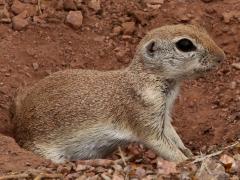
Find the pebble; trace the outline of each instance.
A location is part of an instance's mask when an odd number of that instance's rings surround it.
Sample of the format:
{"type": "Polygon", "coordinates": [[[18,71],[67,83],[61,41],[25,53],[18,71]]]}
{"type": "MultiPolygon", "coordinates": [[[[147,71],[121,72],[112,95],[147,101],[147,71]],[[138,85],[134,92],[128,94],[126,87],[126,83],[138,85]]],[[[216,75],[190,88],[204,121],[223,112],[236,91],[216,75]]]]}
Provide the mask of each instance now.
{"type": "Polygon", "coordinates": [[[125,51],[120,51],[116,53],[117,59],[118,61],[124,64],[128,64],[130,61],[130,59],[126,56],[127,52],[125,51]]]}
{"type": "Polygon", "coordinates": [[[122,171],[123,170],[122,166],[118,165],[119,164],[115,164],[111,166],[113,167],[115,171],[122,171]]]}
{"type": "Polygon", "coordinates": [[[121,175],[117,173],[114,173],[112,177],[112,180],[124,180],[125,178],[121,175]]]}
{"type": "Polygon", "coordinates": [[[16,16],[12,18],[12,25],[13,29],[19,31],[25,29],[29,24],[28,20],[25,19],[18,16],[16,16]]]}
{"type": "Polygon", "coordinates": [[[77,0],[73,1],[75,2],[77,9],[81,9],[83,1],[84,0],[77,0]]]}
{"type": "Polygon", "coordinates": [[[230,22],[234,17],[238,17],[240,14],[238,11],[229,11],[231,12],[226,12],[222,13],[223,19],[226,24],[230,22]]]}
{"type": "Polygon", "coordinates": [[[11,8],[11,9],[13,13],[18,14],[24,11],[26,6],[25,4],[17,0],[14,0],[12,5],[11,8]]]}
{"type": "Polygon", "coordinates": [[[63,1],[64,0],[58,0],[56,6],[56,10],[62,10],[64,8],[63,1]]]}
{"type": "Polygon", "coordinates": [[[89,178],[85,175],[81,175],[76,179],[79,180],[85,180],[89,178]]]}
{"type": "Polygon", "coordinates": [[[238,70],[240,70],[240,63],[232,63],[232,67],[233,67],[238,70]]]}
{"type": "Polygon", "coordinates": [[[72,168],[73,167],[69,166],[59,165],[57,169],[57,172],[64,174],[70,173],[70,172],[72,168]]]}
{"type": "Polygon", "coordinates": [[[6,7],[4,7],[4,8],[0,10],[0,18],[9,18],[10,16],[10,15],[6,7]]]}
{"type": "Polygon", "coordinates": [[[111,180],[111,178],[105,174],[101,174],[101,177],[105,180],[111,180]]]}
{"type": "Polygon", "coordinates": [[[225,154],[223,154],[220,159],[220,162],[224,164],[224,165],[228,165],[231,164],[231,166],[234,162],[234,159],[231,157],[225,154]]]}
{"type": "Polygon", "coordinates": [[[122,27],[120,26],[115,26],[112,31],[114,35],[119,35],[121,33],[122,29],[122,27]]]}
{"type": "Polygon", "coordinates": [[[72,174],[68,174],[66,177],[66,179],[76,179],[80,176],[79,175],[78,173],[70,173],[72,174]]]}
{"type": "Polygon", "coordinates": [[[18,0],[14,0],[14,1],[11,7],[12,12],[17,15],[23,12],[23,11],[27,11],[27,15],[29,16],[33,16],[37,14],[37,10],[36,9],[33,5],[29,4],[25,4],[21,2],[18,0]]]}
{"type": "Polygon", "coordinates": [[[122,23],[123,33],[126,35],[130,35],[134,33],[135,31],[135,22],[131,21],[132,22],[126,22],[122,23]]]}
{"type": "Polygon", "coordinates": [[[180,17],[179,18],[180,22],[186,23],[190,21],[192,16],[190,15],[192,14],[185,14],[180,17]]]}
{"type": "Polygon", "coordinates": [[[7,86],[4,86],[0,87],[0,93],[5,94],[7,94],[9,92],[9,88],[7,86]]]}
{"type": "Polygon", "coordinates": [[[236,81],[232,81],[230,84],[230,88],[232,89],[236,89],[237,83],[236,81]]]}
{"type": "Polygon", "coordinates": [[[10,15],[6,7],[5,7],[1,10],[0,11],[0,21],[4,23],[11,23],[11,20],[10,15]]]}
{"type": "Polygon", "coordinates": [[[89,166],[80,164],[78,164],[76,168],[76,171],[80,171],[87,170],[89,166]]]}
{"type": "Polygon", "coordinates": [[[104,42],[105,38],[105,36],[97,36],[93,38],[94,41],[99,42],[104,42]]]}
{"type": "Polygon", "coordinates": [[[149,150],[145,152],[146,157],[151,158],[149,159],[153,159],[156,158],[156,154],[151,150],[149,150]]]}
{"type": "Polygon", "coordinates": [[[139,167],[136,169],[136,175],[141,178],[145,176],[146,174],[146,172],[143,168],[139,167]]]}
{"type": "Polygon", "coordinates": [[[77,10],[77,8],[74,2],[74,0],[64,0],[63,2],[63,6],[65,10],[77,10]]]}
{"type": "Polygon", "coordinates": [[[146,0],[144,1],[147,6],[148,7],[154,9],[159,9],[162,5],[163,3],[164,5],[164,0],[146,0]]]}
{"type": "Polygon", "coordinates": [[[82,24],[83,18],[81,11],[70,11],[67,16],[66,19],[66,23],[70,25],[72,27],[76,29],[80,28],[82,24]]]}
{"type": "Polygon", "coordinates": [[[89,8],[94,9],[92,10],[99,11],[101,8],[101,1],[99,0],[90,0],[88,4],[89,8]]]}
{"type": "Polygon", "coordinates": [[[39,64],[35,62],[35,63],[32,64],[33,68],[35,71],[38,70],[39,66],[39,64]]]}
{"type": "Polygon", "coordinates": [[[239,177],[235,175],[231,177],[230,180],[239,180],[239,177]]]}

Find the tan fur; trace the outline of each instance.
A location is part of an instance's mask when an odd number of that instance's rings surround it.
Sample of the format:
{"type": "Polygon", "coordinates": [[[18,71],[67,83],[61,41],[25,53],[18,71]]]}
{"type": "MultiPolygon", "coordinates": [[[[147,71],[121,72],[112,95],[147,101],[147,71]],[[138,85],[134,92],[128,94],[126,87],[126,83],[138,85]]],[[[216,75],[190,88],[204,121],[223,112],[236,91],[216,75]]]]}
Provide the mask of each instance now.
{"type": "MultiPolygon", "coordinates": [[[[16,139],[22,146],[56,162],[62,162],[66,160],[71,160],[95,158],[103,157],[113,151],[117,146],[126,144],[133,141],[141,142],[152,148],[161,156],[166,159],[181,162],[191,155],[191,151],[185,147],[171,124],[170,114],[173,103],[177,95],[179,86],[182,80],[196,75],[200,67],[197,61],[189,60],[186,65],[180,65],[187,71],[182,74],[182,69],[175,69],[179,66],[173,64],[172,68],[176,68],[172,71],[167,68],[163,64],[157,67],[155,63],[168,62],[166,58],[150,59],[150,63],[145,59],[146,44],[153,40],[160,41],[159,46],[161,50],[161,42],[169,42],[174,45],[174,38],[188,37],[207,53],[207,57],[208,69],[217,60],[224,59],[224,53],[211,39],[203,29],[194,26],[188,25],[174,25],[172,26],[165,26],[149,32],[140,43],[133,60],[128,68],[121,70],[103,72],[92,70],[68,70],[55,73],[47,77],[21,93],[16,97],[16,104],[14,121],[17,127],[16,134],[16,139]]],[[[160,58],[162,53],[158,53],[160,58]]]]}

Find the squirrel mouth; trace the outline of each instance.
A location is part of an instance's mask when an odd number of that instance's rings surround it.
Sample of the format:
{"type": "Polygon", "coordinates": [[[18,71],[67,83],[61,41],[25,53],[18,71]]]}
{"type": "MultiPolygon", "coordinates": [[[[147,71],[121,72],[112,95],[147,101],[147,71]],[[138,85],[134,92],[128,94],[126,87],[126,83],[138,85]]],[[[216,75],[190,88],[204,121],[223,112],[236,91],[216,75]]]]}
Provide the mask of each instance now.
{"type": "Polygon", "coordinates": [[[194,73],[203,73],[208,72],[216,68],[213,66],[212,67],[208,67],[196,69],[194,69],[194,73]]]}

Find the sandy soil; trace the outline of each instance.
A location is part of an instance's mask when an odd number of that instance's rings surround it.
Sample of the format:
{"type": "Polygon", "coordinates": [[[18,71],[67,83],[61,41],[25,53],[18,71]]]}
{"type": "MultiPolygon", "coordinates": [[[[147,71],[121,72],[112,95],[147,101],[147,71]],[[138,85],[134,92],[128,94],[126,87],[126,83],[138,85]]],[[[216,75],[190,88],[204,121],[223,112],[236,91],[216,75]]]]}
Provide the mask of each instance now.
{"type": "MultiPolygon", "coordinates": [[[[53,1],[42,1],[42,14],[38,11],[24,17],[28,24],[20,31],[12,30],[12,21],[0,23],[0,151],[0,174],[15,171],[19,171],[40,166],[48,166],[50,162],[20,148],[11,136],[15,133],[11,123],[9,109],[12,98],[17,88],[34,82],[56,71],[69,68],[83,68],[105,70],[122,68],[127,66],[133,56],[136,45],[148,30],[167,24],[186,23],[198,23],[205,27],[219,46],[223,48],[227,55],[227,59],[219,69],[197,80],[186,82],[183,86],[180,97],[178,98],[174,114],[174,124],[187,146],[191,148],[194,152],[205,151],[210,148],[224,146],[240,138],[240,70],[232,66],[233,63],[240,63],[240,13],[240,0],[213,0],[207,3],[199,0],[193,1],[189,0],[163,1],[159,6],[147,7],[145,1],[111,0],[100,0],[101,5],[100,9],[94,8],[85,1],[81,4],[80,9],[83,15],[83,23],[80,28],[75,29],[63,22],[69,11],[53,1]],[[123,25],[127,22],[131,22],[135,26],[123,25]]],[[[11,21],[16,15],[11,7],[13,1],[6,1],[5,6],[11,21]]],[[[33,1],[24,1],[27,5],[38,7],[33,1]]],[[[0,1],[0,8],[4,9],[4,2],[0,1]]]]}

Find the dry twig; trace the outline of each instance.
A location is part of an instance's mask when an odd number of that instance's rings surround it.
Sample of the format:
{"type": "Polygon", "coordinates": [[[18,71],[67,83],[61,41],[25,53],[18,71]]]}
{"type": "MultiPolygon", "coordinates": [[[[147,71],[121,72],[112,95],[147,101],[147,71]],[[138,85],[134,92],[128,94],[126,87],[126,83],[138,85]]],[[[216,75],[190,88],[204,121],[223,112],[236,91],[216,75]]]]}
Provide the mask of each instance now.
{"type": "Polygon", "coordinates": [[[124,165],[127,166],[127,164],[125,160],[125,158],[120,146],[118,148],[120,156],[124,165]]]}
{"type": "Polygon", "coordinates": [[[38,0],[38,10],[40,15],[42,15],[41,4],[41,0],[38,0]]]}
{"type": "Polygon", "coordinates": [[[131,156],[125,157],[122,159],[123,158],[115,160],[114,162],[115,164],[119,164],[124,163],[123,160],[126,162],[127,161],[128,161],[133,158],[133,155],[129,155],[131,156]]]}
{"type": "Polygon", "coordinates": [[[195,160],[192,162],[191,161],[192,164],[203,161],[207,159],[218,155],[222,153],[224,150],[233,148],[234,147],[239,144],[239,141],[238,141],[233,144],[223,148],[223,150],[218,151],[211,154],[205,155],[206,156],[200,155],[201,156],[196,156],[195,160]]]}

